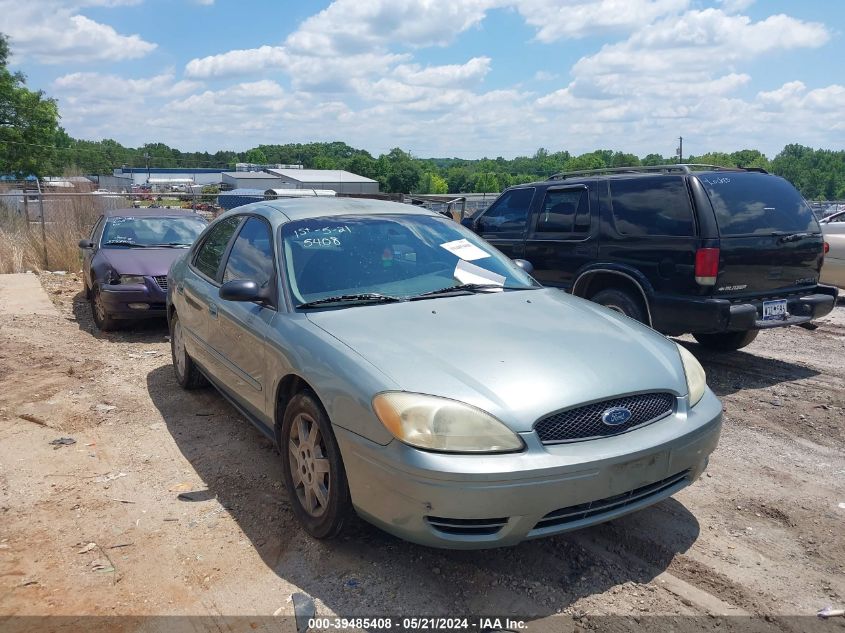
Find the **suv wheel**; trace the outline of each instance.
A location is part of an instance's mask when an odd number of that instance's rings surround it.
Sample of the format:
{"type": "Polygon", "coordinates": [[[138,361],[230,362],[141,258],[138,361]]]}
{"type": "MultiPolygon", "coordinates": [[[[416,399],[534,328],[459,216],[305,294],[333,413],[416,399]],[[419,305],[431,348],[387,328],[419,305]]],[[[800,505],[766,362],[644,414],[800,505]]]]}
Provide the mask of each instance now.
{"type": "Polygon", "coordinates": [[[177,314],[175,312],[170,322],[170,334],[172,361],[178,384],[185,389],[190,390],[199,388],[208,385],[207,380],[188,354],[185,345],[185,335],[177,314]]]}
{"type": "Polygon", "coordinates": [[[760,330],[743,331],[704,334],[694,333],[693,336],[697,342],[703,346],[712,349],[726,351],[737,350],[746,346],[755,340],[760,330]]]}
{"type": "Polygon", "coordinates": [[[280,437],[280,450],[282,458],[284,482],[294,514],[309,534],[318,539],[335,537],[341,532],[351,512],[351,504],[346,476],[341,457],[328,417],[312,393],[302,392],[292,398],[285,412],[280,437]]]}
{"type": "Polygon", "coordinates": [[[116,329],[118,325],[116,319],[112,318],[104,304],[99,290],[96,286],[89,292],[90,302],[93,319],[97,327],[102,331],[111,331],[116,329]]]}
{"type": "Polygon", "coordinates": [[[626,291],[620,289],[610,288],[598,292],[589,299],[595,302],[625,315],[640,322],[646,323],[646,316],[640,302],[634,297],[626,291]]]}

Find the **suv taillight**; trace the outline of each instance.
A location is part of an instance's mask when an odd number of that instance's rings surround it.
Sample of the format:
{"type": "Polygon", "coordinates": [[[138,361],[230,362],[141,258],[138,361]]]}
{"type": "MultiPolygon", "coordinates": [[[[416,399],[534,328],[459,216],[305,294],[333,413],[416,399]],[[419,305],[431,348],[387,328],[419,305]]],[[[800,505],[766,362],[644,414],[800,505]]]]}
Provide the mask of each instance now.
{"type": "Polygon", "coordinates": [[[825,241],[823,243],[823,254],[826,255],[829,253],[830,247],[829,243],[825,241]]]}
{"type": "Polygon", "coordinates": [[[698,284],[703,285],[715,285],[718,276],[720,252],[720,248],[701,248],[696,251],[695,262],[695,279],[698,284]]]}

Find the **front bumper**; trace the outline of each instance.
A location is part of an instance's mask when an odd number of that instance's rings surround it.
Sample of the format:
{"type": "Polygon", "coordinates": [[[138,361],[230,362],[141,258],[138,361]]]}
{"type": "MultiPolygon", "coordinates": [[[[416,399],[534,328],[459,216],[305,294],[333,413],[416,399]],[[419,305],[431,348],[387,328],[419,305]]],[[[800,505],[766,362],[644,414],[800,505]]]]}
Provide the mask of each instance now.
{"type": "Polygon", "coordinates": [[[818,285],[803,292],[768,296],[763,298],[730,300],[718,298],[685,298],[655,295],[651,302],[654,328],[664,334],[675,335],[686,333],[713,333],[764,329],[802,324],[827,315],[834,307],[839,290],[833,286],[818,285]],[[786,299],[789,316],[785,319],[762,320],[762,301],[771,299],[786,299]]]}
{"type": "Polygon", "coordinates": [[[451,455],[420,451],[395,440],[383,447],[341,428],[335,427],[347,475],[353,504],[361,516],[396,536],[420,544],[442,548],[475,549],[514,545],[526,539],[552,535],[603,522],[656,503],[695,481],[706,468],[708,457],[716,447],[721,429],[722,406],[710,390],[694,408],[686,410],[685,399],[679,397],[677,413],[643,428],[601,439],[544,447],[534,432],[521,434],[527,448],[523,452],[497,455],[451,455]]]}
{"type": "Polygon", "coordinates": [[[145,277],[145,284],[133,284],[129,285],[121,284],[103,284],[99,286],[100,298],[110,317],[120,319],[134,319],[162,317],[166,315],[166,283],[163,289],[154,277],[145,277]],[[145,304],[146,308],[137,307],[145,304]]]}

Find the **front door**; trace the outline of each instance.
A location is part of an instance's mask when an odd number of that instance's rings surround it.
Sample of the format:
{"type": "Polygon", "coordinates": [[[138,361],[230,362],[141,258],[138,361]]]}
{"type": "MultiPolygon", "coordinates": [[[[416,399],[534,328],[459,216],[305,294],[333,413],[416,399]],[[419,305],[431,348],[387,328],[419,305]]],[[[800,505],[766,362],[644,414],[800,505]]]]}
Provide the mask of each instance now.
{"type": "Polygon", "coordinates": [[[501,251],[508,257],[512,259],[522,258],[524,254],[524,242],[530,207],[535,193],[535,187],[508,190],[504,193],[476,220],[476,232],[501,251]]]}
{"type": "Polygon", "coordinates": [[[265,219],[251,215],[243,224],[233,244],[224,268],[222,282],[241,280],[255,281],[261,288],[269,289],[274,297],[266,302],[242,302],[218,300],[218,317],[211,325],[211,344],[219,358],[224,383],[237,398],[255,416],[267,423],[270,417],[266,415],[269,383],[267,379],[265,342],[276,315],[277,300],[275,296],[276,280],[271,227],[265,219]]]}

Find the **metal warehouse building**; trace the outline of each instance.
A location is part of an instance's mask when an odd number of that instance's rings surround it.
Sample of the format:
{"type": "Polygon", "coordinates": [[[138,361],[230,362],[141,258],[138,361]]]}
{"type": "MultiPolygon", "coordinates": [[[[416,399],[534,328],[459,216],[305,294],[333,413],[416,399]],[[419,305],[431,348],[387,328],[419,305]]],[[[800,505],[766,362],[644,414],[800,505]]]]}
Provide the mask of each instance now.
{"type": "Polygon", "coordinates": [[[237,171],[233,172],[222,172],[221,190],[226,190],[246,188],[264,190],[274,188],[279,188],[283,186],[283,181],[279,176],[263,171],[237,171]]]}
{"type": "Polygon", "coordinates": [[[266,189],[313,189],[332,190],[339,194],[364,194],[379,193],[379,182],[344,170],[287,169],[269,169],[266,171],[280,179],[280,184],[266,187],[266,189]]]}

